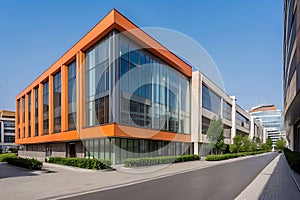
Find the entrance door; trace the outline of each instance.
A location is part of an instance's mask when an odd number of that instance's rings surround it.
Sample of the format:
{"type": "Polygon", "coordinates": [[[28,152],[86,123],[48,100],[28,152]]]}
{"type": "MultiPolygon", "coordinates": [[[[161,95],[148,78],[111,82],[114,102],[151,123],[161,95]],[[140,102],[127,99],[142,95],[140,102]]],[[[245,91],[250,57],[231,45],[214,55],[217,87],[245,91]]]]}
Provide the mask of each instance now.
{"type": "Polygon", "coordinates": [[[69,144],[69,156],[72,157],[76,157],[76,147],[74,142],[70,143],[69,144]]]}

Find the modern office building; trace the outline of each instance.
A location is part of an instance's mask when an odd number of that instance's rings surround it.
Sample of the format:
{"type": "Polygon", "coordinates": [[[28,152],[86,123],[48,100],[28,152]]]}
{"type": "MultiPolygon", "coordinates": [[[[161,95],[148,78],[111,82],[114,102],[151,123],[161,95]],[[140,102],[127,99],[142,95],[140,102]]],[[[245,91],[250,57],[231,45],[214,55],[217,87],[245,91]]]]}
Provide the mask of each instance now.
{"type": "Polygon", "coordinates": [[[262,105],[254,107],[249,111],[249,112],[251,116],[260,121],[261,121],[262,125],[266,128],[267,133],[267,137],[271,138],[273,142],[274,145],[282,136],[285,140],[286,139],[285,135],[284,126],[283,112],[279,110],[273,105],[262,105]]]}
{"type": "Polygon", "coordinates": [[[300,92],[299,94],[300,86],[300,56],[299,52],[300,42],[299,25],[300,27],[300,2],[297,0],[284,0],[284,46],[283,50],[284,66],[284,75],[283,79],[284,85],[284,109],[285,127],[286,133],[290,148],[296,151],[300,151],[300,92]]]}
{"type": "Polygon", "coordinates": [[[239,134],[243,136],[248,135],[251,140],[254,136],[259,138],[264,142],[264,129],[260,121],[251,118],[249,113],[236,104],[236,97],[228,95],[207,77],[198,71],[192,73],[192,93],[198,95],[191,99],[192,103],[192,119],[191,123],[192,129],[191,136],[192,134],[192,142],[194,149],[194,153],[207,154],[206,146],[209,142],[206,134],[212,119],[219,117],[221,117],[223,124],[223,133],[225,138],[224,142],[229,145],[233,143],[233,137],[239,134]]]}
{"type": "Polygon", "coordinates": [[[192,72],[192,67],[160,44],[114,9],[110,13],[49,68],[16,97],[17,122],[16,127],[16,143],[24,145],[24,149],[18,153],[22,156],[43,159],[49,156],[74,157],[89,157],[112,160],[114,164],[119,164],[126,158],[136,157],[174,155],[201,153],[200,149],[207,141],[205,135],[211,119],[215,116],[222,117],[225,129],[226,143],[230,144],[233,137],[237,134],[249,135],[252,128],[249,114],[237,105],[235,97],[229,97],[211,81],[199,72],[192,72]],[[197,100],[193,100],[191,93],[197,91],[197,100]]]}
{"type": "Polygon", "coordinates": [[[0,110],[0,152],[4,151],[15,146],[15,112],[11,111],[4,110],[0,110]]]}

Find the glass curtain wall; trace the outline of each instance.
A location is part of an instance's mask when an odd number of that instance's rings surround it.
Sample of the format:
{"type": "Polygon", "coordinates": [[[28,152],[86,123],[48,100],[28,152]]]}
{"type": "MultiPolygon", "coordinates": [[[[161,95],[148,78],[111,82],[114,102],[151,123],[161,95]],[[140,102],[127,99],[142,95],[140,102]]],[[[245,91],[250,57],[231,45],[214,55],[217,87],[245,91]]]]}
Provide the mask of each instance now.
{"type": "Polygon", "coordinates": [[[68,67],[68,129],[71,130],[75,130],[76,128],[76,61],[73,61],[68,67]]]}
{"type": "Polygon", "coordinates": [[[25,123],[25,97],[22,97],[22,123],[25,123]]]}
{"type": "Polygon", "coordinates": [[[115,163],[118,164],[122,163],[124,159],[131,158],[151,157],[176,155],[177,156],[186,154],[190,154],[190,143],[177,142],[159,141],[143,139],[138,139],[116,138],[103,138],[101,139],[95,139],[83,141],[85,148],[85,157],[87,158],[106,159],[115,160],[115,163]]]}
{"type": "Polygon", "coordinates": [[[91,48],[86,52],[86,116],[86,126],[95,126],[101,124],[105,124],[109,122],[109,42],[108,37],[106,37],[91,48]]]}
{"type": "Polygon", "coordinates": [[[240,126],[244,127],[248,129],[250,128],[250,125],[249,120],[240,113],[238,112],[236,112],[236,124],[240,126]]]}
{"type": "Polygon", "coordinates": [[[221,98],[213,92],[205,85],[203,83],[202,88],[202,107],[203,107],[208,110],[220,116],[221,114],[221,98]]]}
{"type": "Polygon", "coordinates": [[[224,118],[228,120],[231,120],[232,118],[232,106],[225,101],[223,101],[223,114],[222,112],[223,118],[224,118]]]}
{"type": "Polygon", "coordinates": [[[43,84],[43,134],[49,134],[49,83],[48,81],[43,84]]]}
{"type": "Polygon", "coordinates": [[[140,49],[136,44],[126,38],[120,37],[119,47],[120,59],[119,58],[120,68],[120,93],[121,97],[120,108],[120,123],[122,124],[165,131],[190,134],[190,109],[189,98],[190,86],[187,78],[171,67],[167,65],[144,49],[140,49]]]}
{"type": "Polygon", "coordinates": [[[54,76],[54,94],[53,98],[54,106],[54,132],[56,133],[61,131],[61,72],[59,72],[55,75],[54,76]]]}

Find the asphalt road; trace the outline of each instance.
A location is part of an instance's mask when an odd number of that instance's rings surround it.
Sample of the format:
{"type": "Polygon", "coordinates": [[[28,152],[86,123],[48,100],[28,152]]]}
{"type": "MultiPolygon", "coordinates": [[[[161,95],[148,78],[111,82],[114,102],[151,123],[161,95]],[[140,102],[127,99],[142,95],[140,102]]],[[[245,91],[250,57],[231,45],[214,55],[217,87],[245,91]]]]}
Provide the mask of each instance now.
{"type": "Polygon", "coordinates": [[[207,168],[193,171],[181,174],[137,184],[109,190],[86,194],[69,198],[72,199],[85,200],[111,199],[134,200],[138,199],[143,200],[163,199],[182,200],[209,199],[216,200],[220,199],[225,200],[230,200],[235,198],[243,189],[247,187],[262,170],[269,163],[279,154],[275,153],[271,153],[257,157],[256,157],[207,168]]]}

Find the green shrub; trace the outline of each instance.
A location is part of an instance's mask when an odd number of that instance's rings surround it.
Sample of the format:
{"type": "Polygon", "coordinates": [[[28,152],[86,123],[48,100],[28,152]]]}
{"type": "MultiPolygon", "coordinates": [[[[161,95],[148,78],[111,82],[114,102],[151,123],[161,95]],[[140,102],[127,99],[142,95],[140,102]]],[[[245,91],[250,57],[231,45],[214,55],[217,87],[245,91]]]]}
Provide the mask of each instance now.
{"type": "Polygon", "coordinates": [[[112,163],[110,160],[100,160],[96,159],[80,158],[70,158],[54,157],[50,157],[48,160],[49,163],[59,164],[64,165],[82,168],[89,169],[99,170],[102,169],[106,169],[110,167],[112,163]]]}
{"type": "Polygon", "coordinates": [[[42,168],[43,164],[35,159],[23,158],[17,157],[19,158],[9,158],[7,159],[7,163],[13,165],[20,167],[26,168],[29,169],[40,170],[42,168]]]}
{"type": "Polygon", "coordinates": [[[234,158],[245,156],[252,155],[254,155],[268,152],[269,151],[262,150],[260,151],[247,152],[237,153],[228,154],[214,155],[207,155],[206,157],[206,161],[217,161],[229,159],[234,158]]]}
{"type": "Polygon", "coordinates": [[[156,165],[172,163],[185,162],[189,161],[200,160],[200,156],[196,155],[184,155],[180,156],[171,156],[153,157],[137,158],[133,158],[125,159],[123,162],[126,168],[127,167],[132,167],[145,166],[156,165]]]}
{"type": "Polygon", "coordinates": [[[1,154],[0,157],[0,162],[6,162],[8,158],[16,158],[17,157],[16,154],[12,153],[9,153],[5,154],[1,154]]]}
{"type": "Polygon", "coordinates": [[[292,169],[296,172],[300,174],[300,152],[294,152],[286,148],[285,147],[284,152],[285,156],[287,160],[287,161],[292,169]]]}

